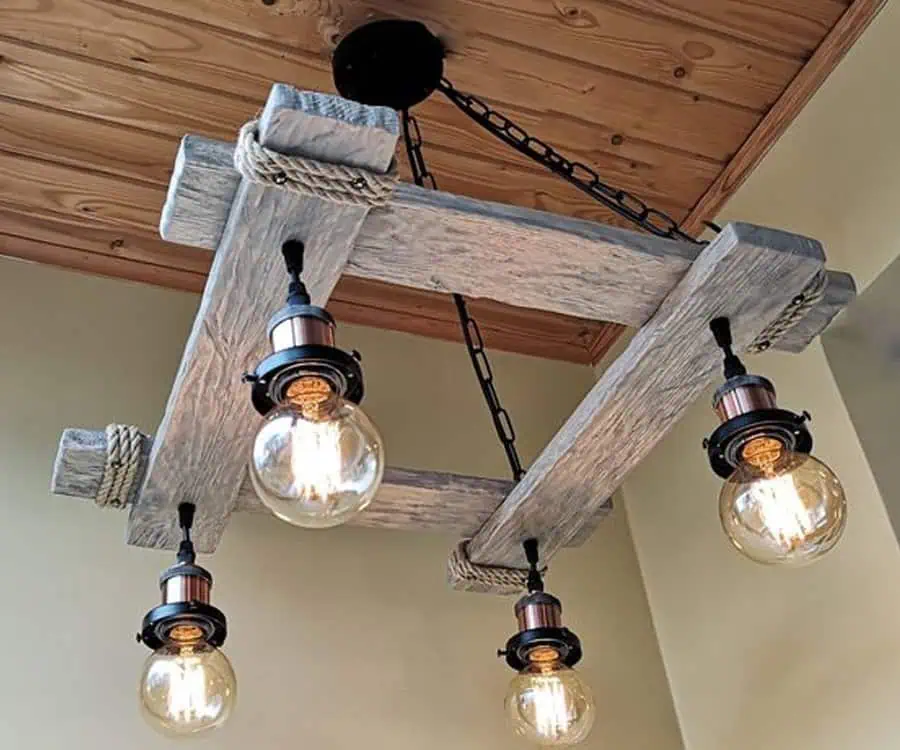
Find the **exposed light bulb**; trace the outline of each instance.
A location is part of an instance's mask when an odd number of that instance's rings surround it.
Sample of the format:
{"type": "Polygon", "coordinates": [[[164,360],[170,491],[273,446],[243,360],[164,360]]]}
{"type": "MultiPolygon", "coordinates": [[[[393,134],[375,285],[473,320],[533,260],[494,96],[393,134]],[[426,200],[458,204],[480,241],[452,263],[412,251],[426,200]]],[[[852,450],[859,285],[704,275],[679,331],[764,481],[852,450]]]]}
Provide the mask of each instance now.
{"type": "Polygon", "coordinates": [[[789,451],[776,440],[765,437],[750,439],[742,449],[740,462],[721,490],[719,504],[723,529],[734,546],[750,559],[765,564],[801,565],[817,559],[830,550],[840,539],[846,525],[846,499],[839,480],[829,467],[811,455],[789,451]]]}
{"type": "Polygon", "coordinates": [[[377,429],[358,406],[334,394],[326,381],[317,377],[302,377],[289,387],[287,401],[269,413],[255,438],[250,465],[251,481],[262,502],[279,518],[301,527],[322,528],[339,525],[366,507],[374,497],[384,473],[384,448],[377,429]]]}
{"type": "Polygon", "coordinates": [[[191,735],[220,726],[230,715],[236,700],[236,678],[230,662],[221,651],[201,639],[183,644],[172,640],[152,653],[146,660],[140,682],[140,697],[143,715],[150,725],[165,735],[174,736],[191,735]]]}
{"type": "Polygon", "coordinates": [[[529,662],[511,681],[506,698],[506,712],[516,733],[533,742],[547,746],[564,746],[578,743],[587,737],[593,724],[595,712],[594,702],[589,687],[575,670],[562,663],[556,650],[548,647],[540,647],[529,653],[529,662]]]}

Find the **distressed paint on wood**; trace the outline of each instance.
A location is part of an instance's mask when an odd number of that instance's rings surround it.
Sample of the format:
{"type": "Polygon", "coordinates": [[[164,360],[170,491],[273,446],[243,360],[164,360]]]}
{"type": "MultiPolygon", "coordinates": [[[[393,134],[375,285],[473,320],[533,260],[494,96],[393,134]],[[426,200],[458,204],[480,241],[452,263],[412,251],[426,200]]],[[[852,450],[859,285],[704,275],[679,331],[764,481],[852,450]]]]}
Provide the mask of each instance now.
{"type": "MultiPolygon", "coordinates": [[[[176,535],[176,503],[187,500],[197,504],[194,538],[200,551],[209,553],[215,549],[235,505],[252,436],[260,420],[239,377],[267,352],[265,321],[279,306],[287,288],[280,248],[284,240],[295,237],[305,242],[305,281],[315,304],[325,304],[342,271],[367,208],[334,204],[242,181],[237,191],[157,437],[138,504],[131,508],[127,534],[129,544],[158,548],[170,547],[176,535]]],[[[279,151],[386,172],[392,160],[399,130],[397,115],[391,109],[367,107],[324,94],[299,92],[281,84],[274,86],[259,124],[260,143],[279,151]]]]}
{"type": "MultiPolygon", "coordinates": [[[[626,350],[607,370],[499,508],[469,544],[469,554],[475,563],[526,567],[520,543],[531,536],[540,539],[543,559],[548,559],[622,482],[704,389],[721,367],[721,354],[712,341],[707,321],[722,315],[730,317],[737,350],[744,349],[823,266],[824,256],[819,243],[799,236],[744,224],[730,224],[704,251],[647,324],[636,335],[626,350]]],[[[454,585],[464,587],[464,582],[451,581],[454,585]]]]}
{"type": "MultiPolygon", "coordinates": [[[[402,183],[388,206],[369,212],[358,234],[345,271],[349,276],[436,292],[457,292],[467,296],[588,319],[609,321],[635,327],[645,324],[701,252],[703,247],[545,212],[476,200],[402,183]]],[[[230,173],[236,185],[237,175],[232,166],[233,144],[187,136],[183,142],[162,225],[164,238],[208,249],[218,240],[233,188],[217,173],[230,173]],[[196,189],[205,178],[209,181],[208,189],[196,189]],[[215,180],[206,176],[216,171],[215,180]]],[[[841,299],[834,294],[795,326],[787,338],[790,348],[777,341],[774,348],[797,352],[817,337],[834,315],[841,299]]],[[[837,287],[846,288],[845,274],[838,274],[837,287]]]]}

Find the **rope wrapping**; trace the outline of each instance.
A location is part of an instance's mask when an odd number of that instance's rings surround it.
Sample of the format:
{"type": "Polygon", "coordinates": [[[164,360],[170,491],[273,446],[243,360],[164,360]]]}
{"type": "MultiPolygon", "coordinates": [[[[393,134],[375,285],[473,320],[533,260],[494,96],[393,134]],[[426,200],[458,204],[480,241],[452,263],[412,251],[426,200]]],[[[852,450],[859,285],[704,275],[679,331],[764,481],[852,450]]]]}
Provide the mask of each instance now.
{"type": "Polygon", "coordinates": [[[276,152],[261,145],[258,140],[258,120],[250,120],[240,130],[234,154],[234,166],[243,177],[255,183],[277,187],[305,196],[310,196],[337,203],[362,206],[383,206],[389,201],[397,181],[397,168],[395,159],[386,174],[380,174],[366,169],[319,161],[301,156],[290,156],[276,152]]]}
{"type": "Polygon", "coordinates": [[[823,268],[813,277],[800,294],[796,296],[785,310],[757,336],[748,348],[749,353],[760,353],[767,350],[790,329],[807,315],[810,310],[823,298],[827,285],[827,274],[823,268]]]}
{"type": "Polygon", "coordinates": [[[506,595],[520,594],[527,591],[528,578],[529,570],[475,564],[469,559],[467,547],[469,540],[465,539],[460,541],[452,552],[448,561],[447,570],[449,580],[455,583],[464,582],[466,590],[487,593],[506,595]]]}
{"type": "Polygon", "coordinates": [[[95,504],[100,507],[123,508],[130,502],[135,481],[141,461],[143,437],[137,427],[129,425],[110,424],[106,428],[106,460],[103,476],[95,498],[95,504]]]}

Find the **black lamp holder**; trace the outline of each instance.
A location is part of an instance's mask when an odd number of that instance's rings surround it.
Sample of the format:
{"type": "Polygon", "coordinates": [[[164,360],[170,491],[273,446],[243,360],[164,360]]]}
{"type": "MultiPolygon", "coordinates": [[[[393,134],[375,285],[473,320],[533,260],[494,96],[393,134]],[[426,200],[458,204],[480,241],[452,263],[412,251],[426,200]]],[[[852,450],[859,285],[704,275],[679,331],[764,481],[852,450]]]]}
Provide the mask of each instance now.
{"type": "Polygon", "coordinates": [[[196,509],[194,504],[185,502],[178,505],[178,517],[182,538],[177,554],[176,563],[165,570],[160,577],[159,584],[163,602],[149,611],[145,616],[136,639],[154,651],[166,645],[192,645],[196,642],[202,641],[216,647],[222,646],[227,636],[227,621],[223,612],[210,604],[210,596],[213,579],[208,570],[195,564],[196,556],[191,534],[196,509]]]}
{"type": "Polygon", "coordinates": [[[806,454],[811,452],[813,443],[811,434],[805,424],[810,418],[808,413],[797,414],[777,407],[774,385],[766,378],[748,373],[740,359],[732,350],[732,336],[729,318],[720,317],[710,321],[710,328],[717,344],[724,354],[723,367],[726,380],[717,390],[713,399],[713,407],[723,422],[703,443],[713,472],[727,480],[742,461],[742,450],[750,440],[763,437],[777,440],[785,450],[806,454]]]}
{"type": "Polygon", "coordinates": [[[521,671],[531,663],[530,654],[538,648],[553,649],[559,656],[560,661],[570,667],[575,665],[583,656],[580,641],[576,634],[562,626],[561,616],[562,608],[560,600],[545,592],[541,571],[539,567],[538,540],[529,538],[523,544],[529,567],[528,582],[528,593],[517,601],[514,609],[520,630],[508,640],[504,649],[498,651],[498,656],[503,656],[512,670],[521,671]]]}
{"type": "Polygon", "coordinates": [[[304,243],[297,239],[290,239],[283,243],[281,250],[290,279],[286,303],[268,322],[268,334],[274,352],[259,363],[253,373],[244,373],[243,380],[251,384],[251,400],[256,411],[264,416],[286,401],[289,386],[301,377],[319,377],[326,381],[335,394],[353,403],[360,403],[364,394],[364,380],[358,352],[348,353],[334,346],[335,321],[327,311],[313,304],[301,276],[304,266],[304,243]]]}

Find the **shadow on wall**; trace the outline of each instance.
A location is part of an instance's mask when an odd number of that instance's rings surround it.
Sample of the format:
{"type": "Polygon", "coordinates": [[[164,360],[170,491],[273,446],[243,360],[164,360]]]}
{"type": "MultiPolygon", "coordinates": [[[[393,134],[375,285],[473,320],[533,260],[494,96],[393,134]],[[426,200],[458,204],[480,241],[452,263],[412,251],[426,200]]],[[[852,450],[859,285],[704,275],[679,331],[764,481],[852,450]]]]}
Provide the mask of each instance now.
{"type": "Polygon", "coordinates": [[[896,536],[900,539],[900,463],[897,459],[897,443],[900,426],[900,258],[898,258],[867,288],[822,338],[828,361],[885,503],[896,536]]]}

